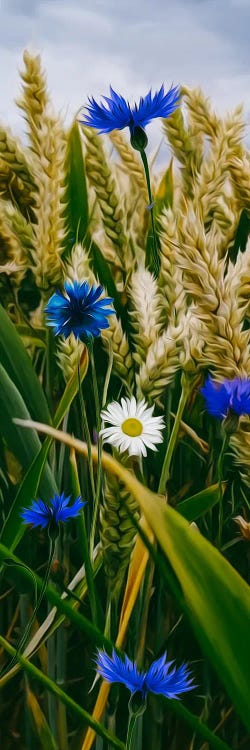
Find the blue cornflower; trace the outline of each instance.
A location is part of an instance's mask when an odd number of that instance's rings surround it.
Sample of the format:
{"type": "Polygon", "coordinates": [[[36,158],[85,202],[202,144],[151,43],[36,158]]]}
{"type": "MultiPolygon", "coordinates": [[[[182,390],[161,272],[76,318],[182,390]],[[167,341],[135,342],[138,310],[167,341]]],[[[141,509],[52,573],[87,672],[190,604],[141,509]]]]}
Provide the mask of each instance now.
{"type": "Polygon", "coordinates": [[[147,124],[153,119],[160,117],[166,118],[177,108],[180,98],[180,92],[178,87],[171,87],[166,94],[164,90],[164,84],[152,97],[151,89],[145,97],[141,97],[139,103],[131,107],[121,95],[117,93],[110,87],[110,97],[102,96],[106,103],[106,106],[102,101],[99,105],[94,98],[89,98],[89,104],[86,108],[88,113],[81,122],[85,125],[98,129],[100,133],[108,133],[115,129],[122,129],[129,126],[131,136],[134,135],[135,129],[139,128],[144,129],[147,124]]]}
{"type": "Polygon", "coordinates": [[[45,309],[48,316],[48,325],[54,327],[55,331],[55,335],[62,334],[66,339],[72,332],[75,338],[85,340],[90,338],[99,336],[101,330],[109,327],[107,317],[115,312],[112,308],[106,306],[114,300],[108,297],[99,299],[104,290],[102,286],[90,286],[87,281],[81,282],[75,280],[64,282],[64,292],[58,291],[51,296],[45,309]]]}
{"type": "Polygon", "coordinates": [[[206,408],[209,413],[221,420],[226,418],[228,415],[233,414],[238,416],[250,414],[250,379],[236,377],[232,380],[226,379],[221,383],[215,381],[209,376],[201,390],[206,402],[206,408]]]}
{"type": "Polygon", "coordinates": [[[40,526],[43,528],[54,526],[52,527],[57,527],[60,521],[64,522],[71,518],[75,517],[79,514],[80,510],[85,504],[80,497],[76,498],[76,499],[71,506],[69,506],[70,496],[66,497],[64,493],[60,495],[55,495],[50,501],[50,505],[41,500],[33,501],[30,508],[23,508],[21,515],[26,524],[32,524],[33,527],[40,526]]]}
{"type": "Polygon", "coordinates": [[[179,694],[194,689],[193,681],[189,671],[185,664],[178,668],[174,667],[170,670],[173,661],[167,662],[165,654],[153,662],[148,670],[144,672],[140,671],[135,663],[125,654],[123,660],[113,649],[112,657],[109,657],[105,651],[98,650],[96,660],[97,672],[106,680],[111,683],[119,682],[125,685],[132,693],[141,692],[144,701],[148,692],[157,694],[161,694],[168,698],[177,699],[179,694]]]}

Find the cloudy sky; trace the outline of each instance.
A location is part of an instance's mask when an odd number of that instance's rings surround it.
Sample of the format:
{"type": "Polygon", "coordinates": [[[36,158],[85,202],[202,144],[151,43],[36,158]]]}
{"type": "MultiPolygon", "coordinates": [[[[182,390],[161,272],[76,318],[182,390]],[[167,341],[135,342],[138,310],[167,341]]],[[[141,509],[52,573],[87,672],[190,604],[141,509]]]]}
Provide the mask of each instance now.
{"type": "Polygon", "coordinates": [[[229,110],[244,100],[247,119],[250,123],[250,50],[249,39],[250,17],[250,0],[0,0],[0,119],[11,126],[15,132],[21,133],[23,128],[21,114],[13,102],[19,91],[18,68],[22,68],[22,53],[25,46],[31,51],[40,53],[47,72],[48,84],[56,107],[69,120],[90,95],[98,97],[107,91],[109,83],[127,98],[134,100],[151,88],[156,89],[163,82],[168,86],[172,83],[193,86],[201,86],[220,113],[229,110]]]}

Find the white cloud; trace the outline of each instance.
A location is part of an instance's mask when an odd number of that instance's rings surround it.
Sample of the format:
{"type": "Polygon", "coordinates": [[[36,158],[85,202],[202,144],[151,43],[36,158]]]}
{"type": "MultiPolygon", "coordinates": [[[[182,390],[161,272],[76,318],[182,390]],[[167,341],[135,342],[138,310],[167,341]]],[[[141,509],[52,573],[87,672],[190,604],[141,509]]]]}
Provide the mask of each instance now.
{"type": "MultiPolygon", "coordinates": [[[[108,90],[109,83],[128,98],[133,100],[146,93],[149,87],[156,88],[164,81],[168,86],[172,83],[183,83],[190,86],[201,86],[219,111],[230,110],[240,102],[245,101],[246,110],[250,111],[249,98],[250,84],[248,41],[250,14],[249,0],[186,0],[178,0],[174,3],[166,0],[117,0],[94,0],[90,3],[80,0],[42,0],[3,0],[0,22],[0,119],[13,125],[14,130],[21,132],[20,114],[12,102],[20,86],[17,69],[21,64],[22,50],[26,47],[35,52],[40,52],[48,77],[48,83],[56,108],[67,115],[68,122],[90,94],[99,97],[108,90]]],[[[157,132],[153,125],[152,133],[157,132]]]]}

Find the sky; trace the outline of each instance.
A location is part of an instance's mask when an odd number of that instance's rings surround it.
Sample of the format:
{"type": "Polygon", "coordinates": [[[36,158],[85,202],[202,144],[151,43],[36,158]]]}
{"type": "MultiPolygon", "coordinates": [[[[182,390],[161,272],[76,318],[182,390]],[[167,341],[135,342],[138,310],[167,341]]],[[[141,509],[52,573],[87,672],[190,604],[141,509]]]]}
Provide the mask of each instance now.
{"type": "Polygon", "coordinates": [[[20,92],[18,69],[22,68],[22,55],[24,48],[41,55],[54,105],[68,123],[91,94],[97,98],[108,93],[109,84],[132,103],[151,88],[156,91],[164,81],[167,88],[173,83],[189,86],[200,86],[220,114],[230,110],[243,101],[250,133],[250,51],[249,37],[250,19],[250,0],[18,0],[0,0],[0,120],[20,136],[25,129],[20,111],[13,102],[20,92]]]}

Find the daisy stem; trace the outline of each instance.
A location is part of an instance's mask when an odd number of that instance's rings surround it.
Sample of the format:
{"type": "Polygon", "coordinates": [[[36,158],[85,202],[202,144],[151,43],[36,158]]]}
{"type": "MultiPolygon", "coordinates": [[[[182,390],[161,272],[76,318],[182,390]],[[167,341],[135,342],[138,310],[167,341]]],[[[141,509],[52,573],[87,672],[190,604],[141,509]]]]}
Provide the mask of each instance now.
{"type": "Polygon", "coordinates": [[[100,407],[100,403],[97,380],[94,356],[93,347],[93,342],[91,341],[89,345],[89,350],[91,366],[92,370],[93,386],[94,397],[96,417],[96,423],[98,435],[98,441],[97,445],[98,449],[97,480],[96,485],[96,492],[94,498],[93,518],[90,536],[90,558],[92,558],[94,547],[96,526],[98,514],[102,479],[102,465],[101,461],[102,447],[102,439],[100,435],[101,426],[100,407]]]}
{"type": "Polygon", "coordinates": [[[112,343],[110,339],[108,339],[108,347],[109,351],[108,356],[108,365],[104,383],[103,393],[102,400],[102,408],[105,406],[107,399],[108,390],[110,379],[112,373],[113,361],[113,354],[112,343]]]}
{"type": "Polygon", "coordinates": [[[78,377],[78,385],[80,405],[81,415],[82,420],[83,424],[84,436],[87,444],[88,456],[88,461],[90,478],[93,501],[95,496],[95,487],[93,466],[92,453],[91,439],[88,424],[86,410],[84,401],[82,393],[81,379],[80,368],[80,349],[78,349],[78,365],[77,369],[78,377]]]}
{"type": "MultiPolygon", "coordinates": [[[[158,279],[160,267],[160,260],[158,246],[155,224],[154,215],[153,202],[151,188],[149,169],[148,162],[145,150],[143,148],[140,153],[143,164],[146,180],[149,200],[150,208],[150,213],[153,241],[152,266],[152,270],[158,279]]],[[[150,271],[151,261],[151,257],[150,260],[149,265],[150,271]]]]}
{"type": "Polygon", "coordinates": [[[182,389],[173,427],[168,444],[166,453],[163,464],[159,483],[158,492],[161,493],[165,493],[166,485],[169,480],[170,476],[170,471],[171,463],[177,440],[181,421],[186,403],[190,393],[191,388],[191,384],[190,380],[185,373],[182,373],[181,383],[182,389]]]}
{"type": "Polygon", "coordinates": [[[218,462],[217,470],[218,474],[219,492],[219,499],[218,528],[218,546],[220,549],[222,540],[223,520],[223,467],[225,452],[229,441],[229,437],[227,433],[225,433],[223,439],[222,447],[219,455],[218,462]]]}
{"type": "Polygon", "coordinates": [[[38,611],[41,603],[48,583],[50,572],[52,562],[55,548],[55,539],[50,539],[50,544],[49,559],[39,597],[37,601],[31,617],[19,642],[16,647],[15,654],[10,662],[7,666],[7,670],[4,671],[1,675],[1,677],[4,676],[5,672],[10,670],[15,664],[18,659],[18,657],[21,653],[21,651],[25,645],[38,611]]]}

